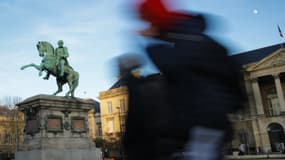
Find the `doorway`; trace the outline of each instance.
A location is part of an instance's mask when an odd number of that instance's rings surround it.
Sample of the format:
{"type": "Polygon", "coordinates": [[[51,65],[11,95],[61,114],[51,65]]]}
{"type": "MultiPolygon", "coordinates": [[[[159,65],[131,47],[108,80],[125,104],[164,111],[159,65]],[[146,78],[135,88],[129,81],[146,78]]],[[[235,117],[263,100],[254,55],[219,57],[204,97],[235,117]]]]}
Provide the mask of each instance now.
{"type": "Polygon", "coordinates": [[[284,150],[285,139],[284,130],[282,126],[280,124],[276,123],[273,123],[268,126],[268,133],[270,141],[272,152],[283,152],[284,150]]]}

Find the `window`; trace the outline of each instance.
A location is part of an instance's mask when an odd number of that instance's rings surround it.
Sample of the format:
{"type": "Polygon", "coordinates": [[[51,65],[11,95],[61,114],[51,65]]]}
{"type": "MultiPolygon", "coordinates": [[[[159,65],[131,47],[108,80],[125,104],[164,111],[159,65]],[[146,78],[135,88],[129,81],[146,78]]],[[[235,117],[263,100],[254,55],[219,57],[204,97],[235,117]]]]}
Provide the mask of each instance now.
{"type": "Polygon", "coordinates": [[[126,110],[125,99],[120,99],[120,106],[121,112],[126,112],[126,110]]]}
{"type": "Polygon", "coordinates": [[[11,135],[8,133],[6,133],[5,136],[5,142],[3,143],[7,144],[11,144],[11,135]]]}
{"type": "Polygon", "coordinates": [[[108,109],[108,113],[112,113],[112,102],[110,100],[108,103],[107,101],[108,109]]]}
{"type": "Polygon", "coordinates": [[[267,117],[268,116],[275,116],[280,115],[281,110],[278,96],[274,87],[273,87],[268,91],[267,92],[266,98],[267,102],[267,108],[265,109],[267,117]]]}
{"type": "Polygon", "coordinates": [[[280,115],[280,105],[279,100],[277,96],[278,95],[272,95],[268,96],[268,98],[267,103],[268,101],[268,106],[269,116],[273,116],[280,115]]]}
{"type": "Polygon", "coordinates": [[[264,112],[267,117],[276,116],[280,115],[281,110],[280,106],[279,99],[276,89],[275,85],[272,85],[275,83],[271,81],[273,80],[271,79],[266,80],[268,81],[264,81],[264,83],[261,89],[262,96],[263,100],[264,112]]]}
{"type": "Polygon", "coordinates": [[[108,119],[107,122],[107,133],[114,133],[114,120],[112,119],[108,119]]]}

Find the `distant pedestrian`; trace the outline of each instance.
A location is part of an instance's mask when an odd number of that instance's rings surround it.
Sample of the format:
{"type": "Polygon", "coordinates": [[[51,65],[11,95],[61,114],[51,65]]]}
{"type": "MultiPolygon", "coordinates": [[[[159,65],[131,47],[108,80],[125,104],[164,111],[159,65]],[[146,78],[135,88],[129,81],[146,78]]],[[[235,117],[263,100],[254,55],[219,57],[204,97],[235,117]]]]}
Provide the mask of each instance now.
{"type": "Polygon", "coordinates": [[[262,154],[261,148],[262,147],[258,146],[256,148],[256,153],[257,155],[262,154]]]}
{"type": "Polygon", "coordinates": [[[280,142],[280,151],[283,155],[285,153],[285,149],[284,142],[280,142]]]}
{"type": "Polygon", "coordinates": [[[246,151],[246,147],[245,144],[241,143],[239,146],[239,155],[244,155],[246,151]]]}
{"type": "Polygon", "coordinates": [[[103,159],[106,160],[108,157],[109,159],[109,151],[106,147],[103,152],[103,159]]]}

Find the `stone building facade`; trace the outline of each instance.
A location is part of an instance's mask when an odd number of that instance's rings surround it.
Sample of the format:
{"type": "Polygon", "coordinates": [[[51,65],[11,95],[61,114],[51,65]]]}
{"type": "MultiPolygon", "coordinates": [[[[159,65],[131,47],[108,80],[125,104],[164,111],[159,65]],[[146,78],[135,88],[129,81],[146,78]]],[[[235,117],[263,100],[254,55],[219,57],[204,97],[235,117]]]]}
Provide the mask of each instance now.
{"type": "Polygon", "coordinates": [[[0,153],[9,153],[7,154],[15,153],[15,152],[17,149],[18,145],[22,144],[23,142],[24,121],[24,115],[20,112],[16,110],[11,110],[4,106],[0,106],[0,153]]]}
{"type": "Polygon", "coordinates": [[[248,104],[245,104],[244,110],[239,113],[234,121],[235,131],[235,138],[232,144],[234,148],[238,148],[238,144],[246,144],[248,151],[254,152],[254,149],[258,149],[261,152],[282,152],[282,148],[284,151],[285,137],[284,133],[285,121],[285,103],[284,99],[285,87],[285,49],[278,45],[267,47],[256,50],[243,53],[232,56],[239,62],[242,67],[241,71],[243,75],[244,81],[242,82],[245,88],[248,99],[248,104]]]}
{"type": "Polygon", "coordinates": [[[118,81],[117,83],[108,90],[107,91],[103,91],[99,93],[100,105],[101,114],[102,132],[102,138],[109,141],[115,141],[120,139],[123,134],[125,130],[125,123],[127,108],[128,96],[127,87],[120,83],[122,81],[118,81]]]}

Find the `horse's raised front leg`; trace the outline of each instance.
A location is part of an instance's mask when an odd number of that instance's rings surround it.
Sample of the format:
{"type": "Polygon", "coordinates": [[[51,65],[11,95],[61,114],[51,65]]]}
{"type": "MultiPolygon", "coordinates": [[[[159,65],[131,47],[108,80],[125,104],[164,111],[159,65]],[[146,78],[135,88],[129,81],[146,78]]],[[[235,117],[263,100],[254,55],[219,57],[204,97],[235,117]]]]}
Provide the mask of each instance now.
{"type": "Polygon", "coordinates": [[[59,93],[62,92],[62,88],[63,84],[59,79],[59,78],[56,79],[57,81],[58,90],[54,93],[52,94],[55,95],[59,93]]]}
{"type": "Polygon", "coordinates": [[[33,67],[40,71],[44,70],[42,69],[42,65],[37,65],[33,63],[30,64],[26,65],[25,65],[21,67],[21,70],[23,70],[29,67],[33,67]]]}
{"type": "Polygon", "coordinates": [[[29,67],[33,67],[39,71],[39,76],[42,76],[43,67],[42,63],[41,65],[37,65],[33,63],[30,64],[26,65],[25,65],[21,67],[21,70],[23,70],[29,67]]]}

